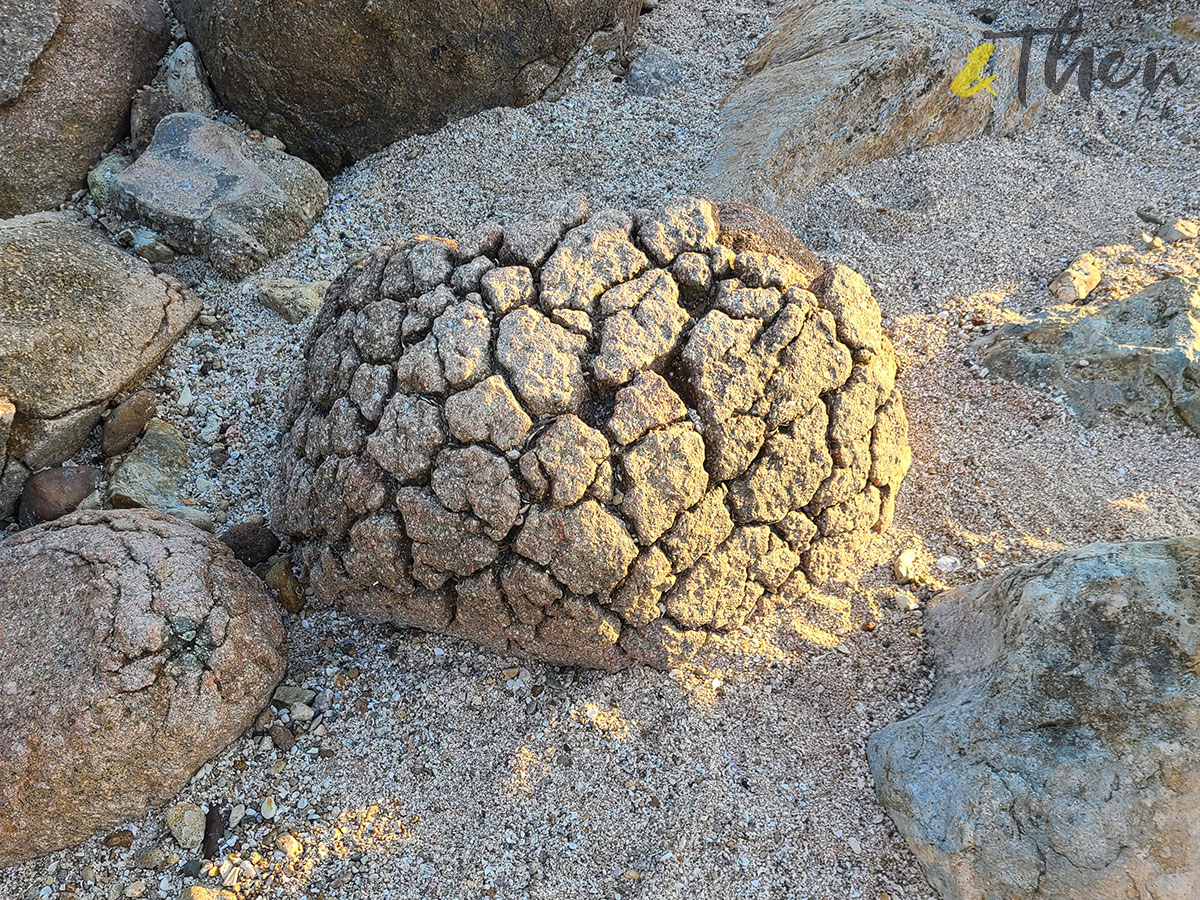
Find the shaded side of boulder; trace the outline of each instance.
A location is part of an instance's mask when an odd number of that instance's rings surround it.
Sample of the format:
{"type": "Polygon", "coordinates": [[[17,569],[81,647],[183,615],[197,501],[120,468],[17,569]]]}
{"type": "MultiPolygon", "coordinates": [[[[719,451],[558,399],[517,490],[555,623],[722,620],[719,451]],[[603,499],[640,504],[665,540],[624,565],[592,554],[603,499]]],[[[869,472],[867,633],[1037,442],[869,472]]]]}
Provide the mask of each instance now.
{"type": "MultiPolygon", "coordinates": [[[[200,309],[199,299],[181,283],[155,274],[145,262],[120,251],[101,232],[87,227],[82,219],[60,213],[41,213],[0,222],[0,384],[15,410],[8,438],[5,475],[56,465],[71,457],[83,443],[112,396],[138,382],[160,359],[200,309]]],[[[6,490],[0,490],[0,520],[11,516],[13,499],[6,490]]],[[[12,476],[18,492],[24,479],[12,476]]]]}
{"type": "Polygon", "coordinates": [[[935,887],[946,900],[1073,900],[1131,896],[1183,900],[1200,895],[1200,831],[1196,827],[1200,784],[1200,537],[1127,544],[1093,544],[945,594],[930,605],[926,618],[937,668],[935,690],[924,710],[875,734],[868,742],[868,759],[879,797],[935,887]]]}
{"type": "Polygon", "coordinates": [[[163,9],[153,0],[35,0],[7,13],[0,2],[5,39],[0,50],[0,183],[0,216],[12,216],[56,207],[84,184],[88,172],[105,151],[127,134],[129,106],[134,93],[153,76],[157,62],[167,48],[169,32],[163,9]]]}
{"type": "Polygon", "coordinates": [[[1200,279],[1178,276],[1155,283],[1127,298],[1094,305],[1053,307],[1022,321],[1005,325],[983,340],[983,360],[996,375],[1028,382],[1053,384],[1065,393],[1083,423],[1092,424],[1104,411],[1150,418],[1168,427],[1185,426],[1200,435],[1200,279]]]}
{"type": "Polygon", "coordinates": [[[234,278],[245,277],[305,233],[328,202],[329,189],[317,170],[309,164],[258,141],[252,141],[235,129],[196,113],[176,113],[162,119],[147,150],[109,184],[112,205],[124,215],[140,219],[179,250],[208,257],[221,271],[234,278]]]}
{"type": "Polygon", "coordinates": [[[197,770],[249,726],[268,701],[285,665],[281,616],[262,583],[218,541],[174,519],[144,511],[88,511],[32,528],[0,544],[0,762],[6,774],[0,793],[0,866],[66,847],[141,814],[173,796],[197,770]]]}
{"type": "Polygon", "coordinates": [[[253,0],[171,0],[172,7],[196,45],[222,102],[255,128],[281,138],[289,149],[319,166],[327,174],[406,135],[434,131],[447,122],[488,107],[522,105],[539,97],[589,37],[613,27],[612,44],[622,49],[637,24],[641,0],[512,0],[504,3],[446,0],[437,3],[390,0],[364,5],[353,0],[332,0],[321,5],[279,4],[267,16],[253,0]]]}
{"type": "Polygon", "coordinates": [[[950,90],[951,81],[967,63],[968,54],[983,41],[981,24],[973,19],[948,15],[905,0],[851,0],[842,3],[802,0],[781,13],[748,61],[748,76],[722,101],[718,149],[707,173],[715,194],[771,205],[774,200],[823,181],[845,169],[933,144],[959,141],[980,133],[1007,134],[1028,128],[1040,107],[1036,73],[1029,77],[1029,106],[1023,106],[1017,97],[1018,41],[998,42],[990,64],[996,96],[985,90],[965,98],[950,90]]]}

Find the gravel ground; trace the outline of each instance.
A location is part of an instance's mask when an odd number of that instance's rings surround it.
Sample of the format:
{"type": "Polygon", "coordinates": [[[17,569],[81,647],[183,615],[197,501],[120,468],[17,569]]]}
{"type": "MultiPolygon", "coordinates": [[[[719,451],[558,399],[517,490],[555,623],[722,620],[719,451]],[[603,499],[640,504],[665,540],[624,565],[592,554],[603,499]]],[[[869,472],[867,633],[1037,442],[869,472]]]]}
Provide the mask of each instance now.
{"type": "MultiPolygon", "coordinates": [[[[915,455],[893,530],[878,539],[858,578],[830,593],[812,592],[765,614],[676,674],[631,670],[614,676],[548,668],[492,655],[453,639],[360,624],[326,610],[289,618],[290,681],[316,691],[316,718],[297,727],[298,746],[284,754],[267,738],[245,736],[199,773],[179,799],[250,810],[222,845],[225,868],[245,862],[238,886],[244,897],[407,898],[931,898],[930,890],[873,796],[862,749],[869,732],[920,707],[931,683],[919,609],[902,611],[944,584],[958,584],[1073,544],[1200,531],[1198,439],[1125,418],[1085,430],[1053,390],[1003,383],[980,369],[973,343],[994,325],[1052,302],[1046,285],[1074,255],[1097,247],[1108,263],[1102,291],[1120,297],[1169,272],[1200,273],[1198,249],[1144,250],[1136,210],[1149,205],[1174,216],[1200,214],[1200,44],[1163,43],[1160,35],[1184,4],[1091,3],[1087,22],[1106,23],[1091,40],[1103,47],[1161,45],[1195,72],[1192,83],[1170,94],[1171,119],[1136,118],[1137,94],[1099,94],[1089,106],[1064,93],[1033,132],[1008,140],[978,139],[869,165],[777,210],[827,261],[847,261],[872,281],[897,345],[915,455]],[[933,572],[914,598],[892,581],[890,560],[910,546],[933,572]],[[257,815],[269,797],[279,809],[273,821],[257,815]]],[[[230,283],[194,259],[168,267],[194,285],[212,316],[195,325],[149,382],[192,444],[194,505],[231,524],[261,513],[274,458],[279,403],[304,332],[258,306],[257,285],[271,277],[329,278],[378,239],[413,232],[455,234],[491,215],[510,220],[543,200],[577,188],[598,201],[630,206],[705,187],[701,176],[714,144],[715,109],[774,8],[762,0],[665,1],[644,19],[643,34],[679,58],[687,77],[657,99],[635,97],[602,60],[583,69],[558,100],[480,114],[437,133],[400,142],[335,178],[333,205],[308,237],[245,283],[230,283]],[[213,415],[229,426],[215,451],[198,436],[213,415]],[[195,399],[186,414],[174,405],[185,385],[195,399]]],[[[183,884],[219,885],[174,843],[159,811],[110,835],[0,873],[4,897],[175,897],[183,884]]],[[[997,4],[1003,25],[1034,19],[1017,4],[997,4]]]]}

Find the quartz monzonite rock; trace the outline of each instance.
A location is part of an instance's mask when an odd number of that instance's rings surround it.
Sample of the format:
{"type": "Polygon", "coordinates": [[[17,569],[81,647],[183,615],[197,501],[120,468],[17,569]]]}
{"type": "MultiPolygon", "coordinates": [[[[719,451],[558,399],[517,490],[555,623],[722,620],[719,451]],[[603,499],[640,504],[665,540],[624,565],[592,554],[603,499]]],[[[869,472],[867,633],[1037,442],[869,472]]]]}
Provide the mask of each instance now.
{"type": "Polygon", "coordinates": [[[931,602],[926,617],[938,678],[928,705],[912,717],[882,729],[869,739],[867,753],[879,798],[944,900],[1103,900],[1125,898],[1193,900],[1200,892],[1200,537],[1123,544],[1100,543],[1067,552],[948,593],[931,602]]]}
{"type": "Polygon", "coordinates": [[[281,616],[262,583],[220,542],[179,521],[149,511],[85,511],[19,533],[0,542],[0,767],[0,866],[68,846],[140,815],[173,796],[199,768],[241,733],[268,701],[285,665],[281,616]]]}
{"type": "Polygon", "coordinates": [[[907,424],[895,382],[896,360],[867,284],[844,265],[822,271],[806,251],[799,260],[723,246],[718,208],[705,199],[676,199],[656,212],[594,211],[576,194],[504,227],[487,223],[457,242],[426,237],[377,249],[347,270],[330,288],[304,348],[304,367],[287,403],[287,431],[270,501],[275,532],[292,537],[296,560],[318,597],[363,615],[468,637],[495,648],[557,662],[616,669],[636,660],[666,668],[689,658],[715,630],[737,629],[765,597],[834,576],[855,558],[869,533],[889,526],[899,484],[908,467],[907,424]]]}

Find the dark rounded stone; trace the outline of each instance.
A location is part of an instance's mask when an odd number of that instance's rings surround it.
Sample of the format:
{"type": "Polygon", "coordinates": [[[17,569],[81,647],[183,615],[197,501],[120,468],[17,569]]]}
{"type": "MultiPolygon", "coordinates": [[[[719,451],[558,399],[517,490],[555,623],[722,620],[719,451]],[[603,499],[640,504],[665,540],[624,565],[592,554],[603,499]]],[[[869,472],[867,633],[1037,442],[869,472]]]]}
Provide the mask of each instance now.
{"type": "Polygon", "coordinates": [[[154,393],[142,389],[118,405],[105,421],[102,432],[101,451],[105,456],[113,456],[121,454],[130,447],[145,426],[156,413],[156,402],[154,393]]]}
{"type": "Polygon", "coordinates": [[[248,566],[252,568],[265,562],[279,550],[280,540],[264,525],[245,522],[231,526],[220,536],[220,540],[232,549],[236,557],[248,566]]]}
{"type": "Polygon", "coordinates": [[[30,477],[25,483],[18,512],[18,521],[22,528],[57,519],[75,510],[82,501],[95,490],[100,480],[100,469],[88,466],[70,466],[43,470],[30,477]]]}

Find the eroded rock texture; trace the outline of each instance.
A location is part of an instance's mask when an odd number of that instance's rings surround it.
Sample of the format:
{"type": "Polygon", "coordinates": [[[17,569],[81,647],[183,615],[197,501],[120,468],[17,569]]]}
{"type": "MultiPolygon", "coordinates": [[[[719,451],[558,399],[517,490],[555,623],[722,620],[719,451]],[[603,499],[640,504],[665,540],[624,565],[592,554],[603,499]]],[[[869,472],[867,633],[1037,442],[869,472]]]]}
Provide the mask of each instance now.
{"type": "Polygon", "coordinates": [[[280,615],[262,583],[220,542],[177,520],[146,511],[87,511],[24,531],[0,543],[0,769],[0,866],[69,846],[96,832],[141,816],[149,806],[171,798],[198,768],[240,734],[267,702],[285,667],[280,615]]]}
{"type": "Polygon", "coordinates": [[[504,228],[488,223],[458,242],[429,238],[379,248],[344,273],[332,286],[305,347],[305,366],[290,398],[282,464],[270,498],[276,531],[291,535],[318,597],[366,616],[459,634],[505,651],[615,670],[636,660],[666,668],[689,658],[715,629],[734,629],[787,582],[834,577],[870,533],[887,527],[909,458],[905,415],[895,385],[896,361],[876,304],[861,277],[841,265],[819,274],[800,261],[722,246],[718,208],[704,199],[677,199],[655,213],[596,210],[574,195],[504,228]]]}

